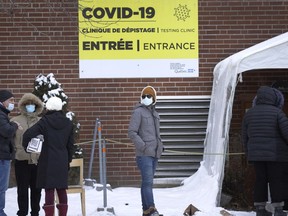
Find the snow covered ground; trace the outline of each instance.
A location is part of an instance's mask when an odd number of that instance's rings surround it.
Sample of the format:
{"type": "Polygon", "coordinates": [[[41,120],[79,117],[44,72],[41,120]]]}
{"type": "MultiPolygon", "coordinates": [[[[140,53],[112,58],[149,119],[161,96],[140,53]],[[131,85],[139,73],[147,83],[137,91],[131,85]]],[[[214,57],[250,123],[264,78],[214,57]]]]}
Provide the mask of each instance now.
{"type": "MultiPolygon", "coordinates": [[[[220,211],[224,209],[215,206],[215,198],[217,194],[218,188],[216,177],[208,176],[204,168],[200,166],[200,169],[192,176],[184,180],[184,184],[182,186],[171,188],[158,188],[154,189],[154,196],[157,209],[165,216],[181,216],[188,205],[192,204],[200,210],[194,215],[199,216],[221,216],[220,211]]],[[[86,216],[110,216],[114,215],[119,216],[142,216],[140,193],[140,188],[124,187],[115,188],[111,191],[107,190],[107,204],[108,210],[103,209],[103,191],[98,191],[94,188],[85,186],[86,192],[86,216]],[[110,213],[113,208],[114,214],[110,213]]],[[[6,194],[6,206],[5,210],[8,216],[16,215],[18,209],[17,202],[17,188],[9,188],[6,194]]],[[[80,194],[68,194],[68,201],[69,207],[68,212],[68,216],[81,216],[81,209],[80,194]]],[[[235,216],[256,216],[255,212],[240,212],[225,210],[235,216]]],[[[44,203],[44,192],[42,192],[41,207],[44,203]]],[[[41,208],[40,216],[45,215],[43,210],[41,208]]]]}

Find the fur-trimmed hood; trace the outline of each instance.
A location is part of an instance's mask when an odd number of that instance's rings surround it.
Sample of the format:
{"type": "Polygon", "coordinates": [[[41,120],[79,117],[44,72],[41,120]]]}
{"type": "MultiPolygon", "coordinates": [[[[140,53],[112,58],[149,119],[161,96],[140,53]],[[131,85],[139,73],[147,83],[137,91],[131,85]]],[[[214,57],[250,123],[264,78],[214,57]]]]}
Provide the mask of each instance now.
{"type": "Polygon", "coordinates": [[[27,116],[27,112],[25,107],[27,104],[32,102],[33,103],[36,105],[34,114],[37,115],[41,114],[43,110],[44,106],[43,103],[38,97],[31,93],[27,93],[23,95],[18,104],[18,108],[21,114],[26,114],[27,116]]]}

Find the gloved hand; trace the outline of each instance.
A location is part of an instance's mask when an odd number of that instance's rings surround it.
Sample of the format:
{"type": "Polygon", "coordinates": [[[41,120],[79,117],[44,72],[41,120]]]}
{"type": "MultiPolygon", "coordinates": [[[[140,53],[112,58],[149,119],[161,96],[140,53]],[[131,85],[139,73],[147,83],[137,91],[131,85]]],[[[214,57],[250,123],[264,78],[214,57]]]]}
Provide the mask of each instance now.
{"type": "Polygon", "coordinates": [[[44,142],[44,136],[41,134],[40,134],[35,137],[39,139],[43,142],[44,142]]]}

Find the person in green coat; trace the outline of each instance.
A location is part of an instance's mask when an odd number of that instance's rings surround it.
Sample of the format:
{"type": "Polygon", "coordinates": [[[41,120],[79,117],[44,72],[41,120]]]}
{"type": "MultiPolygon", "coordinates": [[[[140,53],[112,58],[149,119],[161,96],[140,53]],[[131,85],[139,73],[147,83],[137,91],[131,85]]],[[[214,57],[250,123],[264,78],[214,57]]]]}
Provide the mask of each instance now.
{"type": "Polygon", "coordinates": [[[31,93],[27,93],[23,95],[18,104],[18,108],[21,114],[12,118],[11,121],[15,121],[19,123],[24,130],[17,130],[14,140],[15,150],[15,174],[17,185],[17,199],[18,207],[17,216],[24,216],[28,215],[29,207],[29,191],[30,189],[30,194],[31,216],[38,216],[40,209],[41,189],[36,187],[37,171],[37,166],[39,154],[31,153],[27,153],[22,144],[23,133],[29,128],[39,121],[40,117],[39,116],[43,110],[43,103],[38,97],[31,93]]]}

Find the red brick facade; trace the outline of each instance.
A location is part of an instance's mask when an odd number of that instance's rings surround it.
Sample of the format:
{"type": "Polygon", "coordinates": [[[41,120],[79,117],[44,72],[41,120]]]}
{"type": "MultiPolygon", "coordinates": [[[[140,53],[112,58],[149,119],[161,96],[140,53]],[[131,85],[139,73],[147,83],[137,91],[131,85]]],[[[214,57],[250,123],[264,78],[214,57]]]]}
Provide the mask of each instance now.
{"type": "MultiPolygon", "coordinates": [[[[92,140],[95,120],[99,116],[103,126],[101,135],[107,139],[107,156],[108,182],[114,186],[123,185],[136,185],[139,181],[139,176],[134,161],[134,150],[127,136],[127,130],[131,109],[138,100],[141,89],[148,84],[155,87],[159,95],[163,96],[182,95],[211,95],[213,76],[213,69],[216,64],[230,55],[265,40],[287,31],[288,27],[288,1],[264,0],[199,0],[199,51],[200,69],[198,78],[156,78],[102,79],[79,79],[78,70],[78,0],[57,0],[39,1],[33,0],[23,1],[19,0],[11,1],[5,0],[0,2],[0,89],[12,89],[18,101],[24,93],[32,92],[34,77],[41,73],[45,75],[53,73],[70,99],[70,110],[75,113],[81,125],[80,143],[92,140]]],[[[281,78],[284,72],[271,76],[271,72],[267,72],[269,76],[262,78],[263,74],[259,72],[244,78],[244,84],[239,84],[240,95],[248,91],[253,94],[259,85],[270,84],[274,80],[281,78]],[[253,79],[253,83],[248,80],[253,79]],[[250,88],[250,84],[255,86],[250,88]]],[[[241,97],[236,93],[233,121],[231,131],[238,133],[241,114],[241,97]]],[[[88,170],[91,143],[83,145],[85,157],[85,177],[88,170]]],[[[92,177],[98,178],[98,149],[96,149],[92,177]]]]}

